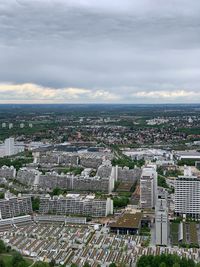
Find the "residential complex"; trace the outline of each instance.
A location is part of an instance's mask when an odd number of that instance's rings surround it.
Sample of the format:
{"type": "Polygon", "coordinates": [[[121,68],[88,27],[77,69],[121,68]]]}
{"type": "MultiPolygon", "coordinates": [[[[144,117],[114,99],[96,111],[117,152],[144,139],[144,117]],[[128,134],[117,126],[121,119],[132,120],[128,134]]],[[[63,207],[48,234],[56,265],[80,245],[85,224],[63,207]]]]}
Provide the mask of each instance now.
{"type": "Polygon", "coordinates": [[[40,198],[40,202],[39,213],[44,214],[73,215],[78,215],[96,217],[104,217],[110,214],[113,214],[113,202],[114,201],[109,198],[105,199],[99,199],[94,197],[96,196],[92,195],[88,195],[86,196],[78,194],[67,194],[65,197],[61,196],[57,197],[55,195],[52,199],[49,195],[49,197],[42,197],[40,198]]]}
{"type": "Polygon", "coordinates": [[[0,217],[1,219],[5,219],[20,216],[30,214],[32,214],[32,205],[31,198],[29,197],[10,197],[12,198],[1,199],[0,202],[0,217]]]}
{"type": "Polygon", "coordinates": [[[184,175],[182,176],[177,177],[175,181],[175,213],[179,215],[184,215],[182,214],[196,218],[200,218],[200,178],[196,176],[193,176],[190,170],[186,169],[184,175]]]}
{"type": "Polygon", "coordinates": [[[36,191],[48,192],[56,188],[61,188],[72,191],[91,191],[89,192],[101,191],[107,193],[111,193],[114,189],[115,182],[122,182],[127,183],[131,186],[137,182],[141,175],[141,168],[130,169],[127,167],[112,166],[111,162],[108,159],[99,166],[95,172],[95,176],[90,174],[95,170],[90,168],[85,168],[79,175],[75,175],[72,173],[63,174],[65,173],[57,174],[59,173],[55,171],[47,172],[44,174],[36,168],[30,167],[29,168],[25,167],[21,168],[17,171],[12,167],[3,166],[0,170],[0,178],[14,179],[20,183],[23,184],[36,191]]]}
{"type": "MultiPolygon", "coordinates": [[[[92,267],[102,266],[106,267],[115,262],[117,266],[136,267],[138,259],[143,255],[177,254],[182,258],[192,259],[197,263],[200,259],[200,185],[200,170],[198,160],[200,147],[198,140],[198,128],[196,134],[191,136],[183,132],[172,132],[170,127],[179,126],[180,118],[171,118],[167,116],[150,118],[149,112],[145,118],[139,113],[137,118],[129,114],[130,110],[121,117],[115,116],[108,118],[104,115],[98,115],[85,118],[77,116],[66,118],[66,114],[62,116],[53,116],[49,113],[40,116],[36,114],[25,120],[13,122],[13,128],[9,129],[2,126],[3,137],[0,146],[0,154],[5,152],[4,140],[8,137],[5,131],[11,131],[10,136],[14,137],[15,153],[20,144],[24,144],[24,152],[16,155],[12,152],[13,137],[8,144],[8,149],[12,155],[0,159],[0,237],[7,245],[34,260],[48,262],[55,261],[57,265],[71,266],[73,264],[82,267],[88,262],[92,267]],[[186,150],[182,145],[182,140],[188,141],[186,150]],[[31,128],[24,127],[30,123],[33,124],[31,128]],[[20,134],[11,133],[15,130],[19,130],[20,134]],[[192,166],[187,169],[184,165],[192,166]],[[176,141],[179,147],[174,146],[176,141]],[[25,126],[20,128],[20,124],[25,126]]],[[[200,119],[192,117],[192,121],[181,117],[181,128],[185,125],[199,125],[200,119]]]]}

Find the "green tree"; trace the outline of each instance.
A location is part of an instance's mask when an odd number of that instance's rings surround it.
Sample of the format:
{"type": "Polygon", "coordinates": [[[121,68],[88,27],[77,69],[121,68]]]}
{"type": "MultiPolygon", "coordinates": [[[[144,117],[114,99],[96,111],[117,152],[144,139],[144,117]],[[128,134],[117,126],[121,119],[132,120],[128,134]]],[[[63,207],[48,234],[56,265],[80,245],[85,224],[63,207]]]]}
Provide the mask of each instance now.
{"type": "Polygon", "coordinates": [[[1,258],[0,259],[0,267],[6,267],[4,260],[1,258]]]}
{"type": "Polygon", "coordinates": [[[157,177],[158,181],[158,186],[166,188],[168,188],[168,186],[166,182],[166,179],[162,176],[158,175],[158,179],[157,177]]]}
{"type": "Polygon", "coordinates": [[[24,261],[24,260],[21,254],[17,252],[14,252],[12,260],[12,267],[18,267],[20,263],[24,261]]]}
{"type": "Polygon", "coordinates": [[[16,266],[21,267],[27,267],[27,264],[25,260],[22,261],[16,266]]]}
{"type": "Polygon", "coordinates": [[[54,267],[56,264],[55,259],[52,259],[49,264],[50,267],[54,267]]]}
{"type": "Polygon", "coordinates": [[[34,267],[48,267],[49,265],[47,263],[39,261],[40,262],[36,262],[34,265],[34,267]]]}
{"type": "Polygon", "coordinates": [[[56,196],[57,195],[59,195],[63,193],[63,191],[59,188],[54,188],[52,194],[56,196]]]}
{"type": "Polygon", "coordinates": [[[33,211],[38,211],[39,210],[40,200],[37,196],[36,198],[34,197],[31,198],[32,202],[32,207],[33,211]]]}
{"type": "Polygon", "coordinates": [[[170,266],[175,267],[200,267],[200,263],[199,265],[194,262],[193,260],[185,258],[180,258],[179,256],[170,254],[162,254],[160,255],[155,255],[157,256],[149,255],[144,255],[139,258],[137,262],[137,267],[148,267],[146,266],[153,267],[166,267],[170,266]]]}
{"type": "Polygon", "coordinates": [[[129,198],[125,196],[121,196],[123,197],[114,197],[113,200],[114,207],[118,208],[127,206],[129,202],[129,198]]]}
{"type": "Polygon", "coordinates": [[[0,240],[0,253],[2,253],[6,251],[6,247],[3,241],[4,240],[0,240]]]}

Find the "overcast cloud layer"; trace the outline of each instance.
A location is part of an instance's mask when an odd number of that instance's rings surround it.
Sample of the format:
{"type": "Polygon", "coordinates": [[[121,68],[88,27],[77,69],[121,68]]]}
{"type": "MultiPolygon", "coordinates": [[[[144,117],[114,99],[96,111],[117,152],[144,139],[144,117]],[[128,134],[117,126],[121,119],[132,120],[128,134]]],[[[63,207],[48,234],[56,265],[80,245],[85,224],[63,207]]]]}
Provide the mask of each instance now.
{"type": "Polygon", "coordinates": [[[200,0],[68,0],[1,0],[0,5],[0,103],[130,103],[200,103],[200,0]]]}

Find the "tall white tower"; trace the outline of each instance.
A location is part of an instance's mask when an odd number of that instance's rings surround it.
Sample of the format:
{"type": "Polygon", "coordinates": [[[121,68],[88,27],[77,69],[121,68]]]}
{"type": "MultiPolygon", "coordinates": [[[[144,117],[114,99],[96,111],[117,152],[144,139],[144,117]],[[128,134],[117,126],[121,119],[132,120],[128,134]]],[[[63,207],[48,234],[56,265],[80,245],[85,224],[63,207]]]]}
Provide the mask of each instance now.
{"type": "Polygon", "coordinates": [[[159,193],[158,192],[158,197],[156,202],[155,213],[155,224],[156,232],[155,230],[156,238],[156,245],[168,245],[169,228],[168,217],[167,196],[167,194],[165,190],[163,188],[163,191],[159,193]]]}
{"type": "Polygon", "coordinates": [[[175,181],[175,213],[179,215],[186,215],[191,216],[195,218],[200,218],[200,178],[192,175],[191,170],[190,168],[185,168],[183,176],[178,176],[175,181]]]}
{"type": "Polygon", "coordinates": [[[6,156],[10,156],[14,154],[15,153],[14,148],[14,138],[9,138],[5,140],[5,154],[6,156]]]}
{"type": "Polygon", "coordinates": [[[155,167],[154,166],[151,166],[143,168],[141,177],[140,182],[140,202],[141,208],[146,209],[150,209],[154,208],[156,204],[157,194],[157,172],[155,167]]]}

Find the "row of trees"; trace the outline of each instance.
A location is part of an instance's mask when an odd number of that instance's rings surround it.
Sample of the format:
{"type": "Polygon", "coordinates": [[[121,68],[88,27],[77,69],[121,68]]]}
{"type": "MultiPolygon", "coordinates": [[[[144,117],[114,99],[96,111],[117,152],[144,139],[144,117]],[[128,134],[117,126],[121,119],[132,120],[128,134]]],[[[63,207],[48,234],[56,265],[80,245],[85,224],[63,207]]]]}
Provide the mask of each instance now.
{"type": "Polygon", "coordinates": [[[144,255],[140,257],[137,263],[137,267],[200,267],[200,263],[198,263],[196,264],[193,260],[184,258],[180,258],[179,256],[175,255],[167,254],[169,255],[163,254],[162,255],[158,255],[156,256],[150,255],[146,256],[144,255]]]}
{"type": "Polygon", "coordinates": [[[113,204],[115,208],[119,208],[127,206],[129,203],[129,197],[124,196],[120,196],[118,197],[114,197],[113,200],[113,204]]]}
{"type": "Polygon", "coordinates": [[[158,186],[166,188],[169,188],[168,183],[167,185],[166,180],[163,176],[159,175],[158,176],[158,186]]]}
{"type": "Polygon", "coordinates": [[[70,173],[73,173],[75,175],[80,175],[81,173],[81,172],[85,169],[81,167],[77,167],[72,166],[65,168],[61,168],[58,172],[60,175],[63,171],[64,174],[70,173]]]}
{"type": "Polygon", "coordinates": [[[13,166],[17,169],[15,170],[19,170],[21,168],[26,164],[33,162],[33,158],[32,157],[28,158],[20,157],[22,158],[18,158],[11,160],[13,159],[6,157],[2,157],[4,158],[0,158],[0,167],[5,166],[3,165],[9,166],[13,166]]]}
{"type": "MultiPolygon", "coordinates": [[[[91,265],[87,262],[82,266],[85,267],[91,267],[91,265]]],[[[118,266],[114,263],[112,263],[108,266],[111,267],[116,267],[118,266]]],[[[78,267],[78,265],[77,265],[73,263],[72,265],[71,263],[71,267],[78,267]]],[[[98,267],[101,267],[99,264],[98,267]]]]}
{"type": "Polygon", "coordinates": [[[164,175],[166,177],[176,177],[183,174],[182,173],[179,169],[170,170],[167,170],[162,167],[158,167],[158,168],[157,170],[159,175],[164,175]]]}
{"type": "Polygon", "coordinates": [[[178,160],[178,165],[181,166],[187,165],[188,166],[195,166],[195,164],[196,160],[194,159],[183,159],[179,161],[178,160]]]}
{"type": "Polygon", "coordinates": [[[130,168],[130,169],[134,169],[135,166],[139,167],[143,166],[145,162],[144,161],[143,159],[139,160],[133,160],[129,157],[124,155],[122,156],[120,156],[122,157],[118,159],[116,158],[115,157],[112,161],[112,165],[115,166],[117,165],[121,167],[125,167],[126,166],[130,168]]]}

